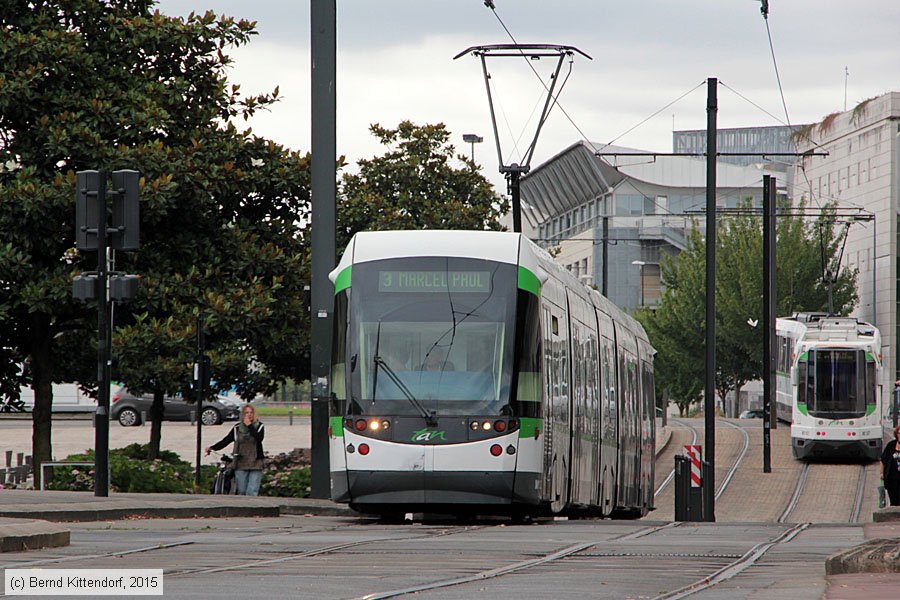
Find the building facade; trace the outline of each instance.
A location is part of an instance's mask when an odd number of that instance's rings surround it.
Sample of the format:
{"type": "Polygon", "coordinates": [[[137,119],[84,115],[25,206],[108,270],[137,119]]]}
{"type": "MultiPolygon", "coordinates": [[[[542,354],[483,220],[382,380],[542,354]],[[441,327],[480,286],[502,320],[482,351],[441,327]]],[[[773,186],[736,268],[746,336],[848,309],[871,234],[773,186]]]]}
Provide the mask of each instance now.
{"type": "Polygon", "coordinates": [[[853,109],[828,115],[821,122],[806,126],[796,133],[800,152],[811,150],[828,152],[828,156],[807,156],[796,166],[792,193],[795,198],[806,197],[811,207],[832,202],[845,211],[859,209],[872,216],[874,220],[850,224],[842,267],[857,269],[859,303],[853,314],[872,323],[880,329],[883,343],[884,377],[882,382],[885,398],[893,389],[893,382],[900,378],[897,361],[897,341],[900,337],[897,297],[900,202],[900,92],[895,91],[861,102],[853,109]]]}
{"type": "MultiPolygon", "coordinates": [[[[675,256],[685,247],[687,233],[696,221],[702,232],[705,226],[706,187],[706,159],[677,156],[658,156],[629,148],[605,147],[601,153],[594,150],[600,146],[580,140],[533,170],[521,182],[524,220],[534,233],[534,239],[546,247],[560,249],[556,259],[577,276],[603,290],[603,257],[605,248],[607,259],[606,295],[617,305],[630,310],[657,304],[662,293],[660,265],[666,255],[675,256]],[[608,234],[603,234],[604,219],[608,234]]],[[[772,174],[764,164],[738,165],[719,162],[717,166],[717,208],[735,208],[746,203],[761,206],[763,174],[772,174]]]]}

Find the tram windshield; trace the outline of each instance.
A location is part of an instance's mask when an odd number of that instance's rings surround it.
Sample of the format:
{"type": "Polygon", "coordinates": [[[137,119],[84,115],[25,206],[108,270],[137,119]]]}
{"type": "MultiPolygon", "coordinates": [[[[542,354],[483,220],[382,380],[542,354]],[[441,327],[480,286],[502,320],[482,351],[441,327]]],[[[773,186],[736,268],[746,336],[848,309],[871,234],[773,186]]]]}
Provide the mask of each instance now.
{"type": "Polygon", "coordinates": [[[353,266],[349,331],[350,411],[357,414],[398,415],[485,415],[508,414],[509,404],[518,270],[515,265],[472,259],[435,257],[397,259],[357,264],[353,266]]]}
{"type": "Polygon", "coordinates": [[[809,352],[806,368],[801,368],[801,381],[799,401],[806,403],[808,412],[811,416],[832,419],[856,418],[865,415],[867,402],[874,402],[874,368],[868,368],[864,351],[860,350],[816,349],[809,352]]]}

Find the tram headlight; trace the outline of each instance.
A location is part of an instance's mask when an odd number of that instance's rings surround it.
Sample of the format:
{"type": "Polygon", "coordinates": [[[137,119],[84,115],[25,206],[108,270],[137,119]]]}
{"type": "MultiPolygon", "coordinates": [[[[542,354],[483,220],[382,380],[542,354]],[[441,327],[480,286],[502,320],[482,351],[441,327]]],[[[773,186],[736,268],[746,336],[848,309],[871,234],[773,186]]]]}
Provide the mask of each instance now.
{"type": "Polygon", "coordinates": [[[377,419],[373,419],[373,420],[369,422],[369,429],[373,431],[377,431],[381,428],[381,424],[377,419]]]}
{"type": "Polygon", "coordinates": [[[357,431],[363,431],[366,429],[367,425],[366,421],[363,419],[358,419],[355,423],[355,427],[357,431]]]}
{"type": "Polygon", "coordinates": [[[480,423],[477,421],[471,421],[470,424],[470,429],[474,431],[477,431],[480,427],[480,423]]]}
{"type": "Polygon", "coordinates": [[[488,421],[484,421],[481,426],[483,430],[487,431],[491,430],[492,426],[492,424],[488,421]]]}
{"type": "Polygon", "coordinates": [[[386,419],[381,422],[381,426],[382,430],[387,430],[390,428],[390,424],[391,424],[389,420],[386,419]]]}
{"type": "Polygon", "coordinates": [[[499,420],[494,422],[493,426],[494,430],[500,433],[504,432],[506,430],[507,426],[506,422],[502,420],[499,420]]]}

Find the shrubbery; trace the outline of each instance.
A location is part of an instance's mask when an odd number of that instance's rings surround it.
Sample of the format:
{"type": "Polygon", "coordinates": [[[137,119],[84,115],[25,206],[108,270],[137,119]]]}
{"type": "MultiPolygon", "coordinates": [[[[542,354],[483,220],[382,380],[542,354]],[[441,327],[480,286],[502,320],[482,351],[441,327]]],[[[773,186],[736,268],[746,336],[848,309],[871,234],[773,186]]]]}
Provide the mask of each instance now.
{"type": "MultiPolygon", "coordinates": [[[[110,450],[110,491],[121,492],[194,493],[195,471],[194,466],[171,451],[161,451],[159,460],[147,460],[147,444],[135,444],[110,450]]],[[[259,495],[285,497],[309,497],[311,476],[309,450],[298,449],[267,458],[259,495]]],[[[53,477],[46,487],[53,490],[90,491],[94,489],[94,472],[92,467],[70,466],[53,468],[53,477]]],[[[217,468],[211,465],[202,465],[201,470],[201,482],[200,493],[209,493],[217,468]]],[[[66,461],[94,462],[94,450],[87,452],[68,456],[66,461]]]]}
{"type": "Polygon", "coordinates": [[[285,497],[309,497],[311,482],[310,453],[308,449],[296,449],[288,453],[279,454],[273,457],[267,457],[259,495],[285,497]]]}

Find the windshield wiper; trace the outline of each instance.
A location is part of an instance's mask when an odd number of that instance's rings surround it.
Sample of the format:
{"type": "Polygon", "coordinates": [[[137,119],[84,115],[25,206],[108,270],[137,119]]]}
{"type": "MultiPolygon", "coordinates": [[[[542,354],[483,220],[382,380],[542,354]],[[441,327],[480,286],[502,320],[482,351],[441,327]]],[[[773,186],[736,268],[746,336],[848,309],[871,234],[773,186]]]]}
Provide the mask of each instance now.
{"type": "Polygon", "coordinates": [[[411,392],[393,370],[379,355],[375,355],[373,359],[376,365],[381,367],[388,376],[409,401],[419,412],[426,422],[426,426],[437,427],[437,422],[433,414],[427,411],[421,403],[411,392]]]}

